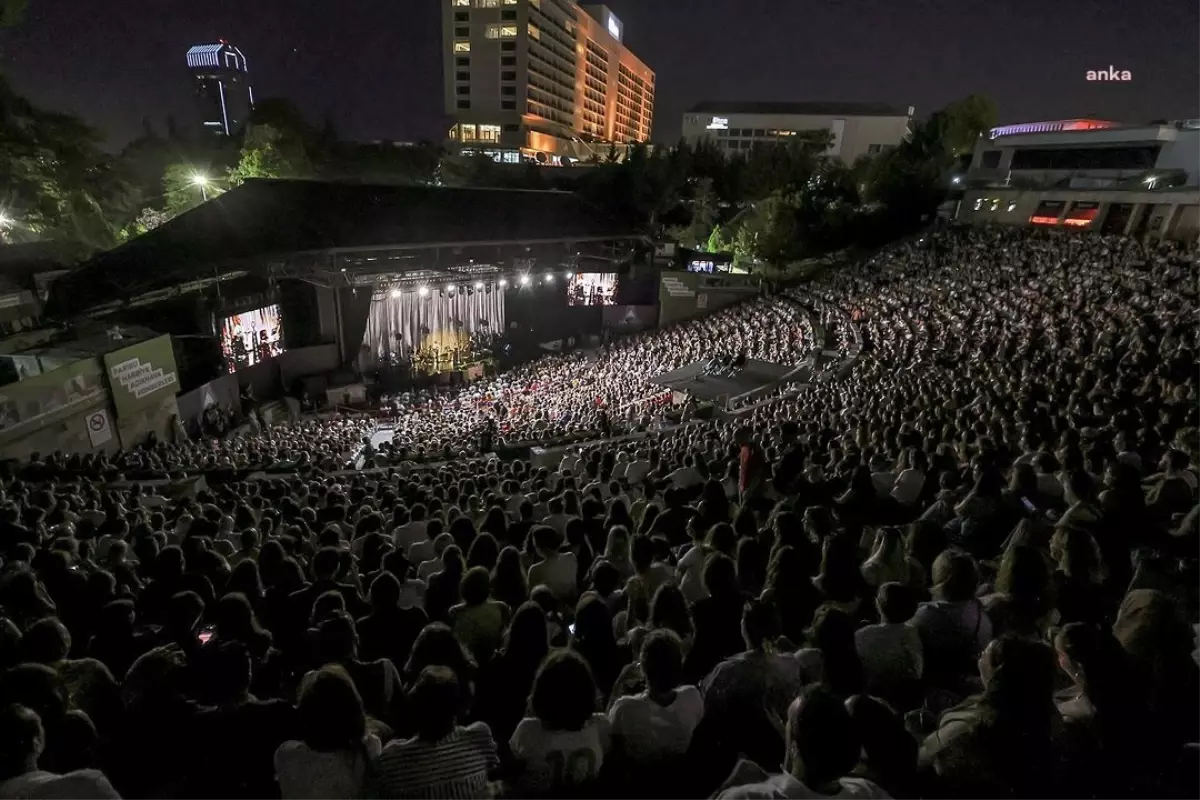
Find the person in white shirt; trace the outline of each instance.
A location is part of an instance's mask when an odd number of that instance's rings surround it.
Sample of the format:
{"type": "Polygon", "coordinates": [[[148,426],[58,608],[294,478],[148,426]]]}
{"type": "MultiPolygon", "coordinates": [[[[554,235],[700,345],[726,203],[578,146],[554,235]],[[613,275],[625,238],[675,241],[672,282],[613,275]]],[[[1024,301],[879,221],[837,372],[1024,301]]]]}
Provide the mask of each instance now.
{"type": "Polygon", "coordinates": [[[527,574],[528,584],[531,589],[540,585],[546,585],[560,601],[574,601],[577,595],[578,563],[574,553],[559,551],[565,538],[553,528],[544,525],[534,528],[531,533],[536,551],[542,560],[531,566],[527,574]]]}
{"type": "Polygon", "coordinates": [[[62,774],[39,770],[37,763],[45,748],[46,736],[40,717],[35,711],[24,706],[11,705],[0,711],[0,788],[0,798],[40,800],[67,800],[73,798],[85,798],[99,800],[120,800],[120,796],[101,772],[93,769],[84,769],[62,774]]]}
{"type": "Polygon", "coordinates": [[[647,459],[645,451],[639,449],[634,460],[628,466],[625,470],[624,477],[626,484],[631,486],[639,484],[650,472],[653,468],[651,462],[647,459]]]}
{"type": "Polygon", "coordinates": [[[704,715],[704,699],[695,685],[681,685],[683,673],[683,647],[679,636],[669,629],[652,630],[645,638],[640,649],[640,664],[646,680],[646,692],[617,699],[609,710],[609,720],[611,724],[613,757],[623,768],[636,770],[650,768],[666,759],[681,757],[688,751],[693,734],[704,715]]]}
{"type": "Polygon", "coordinates": [[[924,488],[928,466],[927,459],[923,450],[911,447],[906,453],[903,460],[905,462],[891,489],[891,496],[902,506],[911,507],[917,504],[924,488]]]}
{"type": "Polygon", "coordinates": [[[911,686],[921,679],[924,666],[924,656],[920,636],[915,628],[907,624],[916,612],[917,604],[915,595],[910,588],[899,583],[889,581],[878,588],[876,603],[883,622],[858,629],[855,635],[856,649],[863,664],[867,687],[872,690],[885,690],[911,686]]]}
{"type": "Polygon", "coordinates": [[[576,791],[594,782],[603,766],[610,747],[610,722],[604,714],[596,713],[596,686],[586,661],[573,650],[561,649],[551,652],[538,670],[529,699],[530,714],[518,724],[509,742],[513,757],[519,765],[515,782],[520,794],[542,796],[576,791]]]}
{"type": "Polygon", "coordinates": [[[677,488],[686,490],[704,482],[704,478],[700,474],[694,467],[693,456],[689,455],[685,457],[683,466],[667,475],[667,479],[677,488]]]}
{"type": "Polygon", "coordinates": [[[273,758],[283,800],[314,800],[318,798],[349,799],[362,797],[370,760],[379,757],[382,747],[378,737],[367,732],[366,718],[361,698],[352,680],[340,665],[328,665],[306,675],[301,684],[297,708],[303,740],[288,740],[280,745],[273,758]]]}
{"type": "Polygon", "coordinates": [[[862,745],[843,701],[827,688],[817,685],[807,690],[791,704],[783,730],[786,747],[784,772],[772,776],[760,766],[744,760],[740,761],[718,795],[719,800],[736,800],[764,798],[786,798],[794,800],[817,800],[821,798],[860,798],[864,800],[886,799],[890,796],[880,787],[867,779],[848,777],[859,761],[862,745]]]}
{"type": "Polygon", "coordinates": [[[426,510],[423,504],[418,503],[407,513],[401,509],[397,511],[400,521],[398,525],[392,530],[393,544],[402,552],[407,552],[409,547],[427,539],[425,518],[426,510]]]}
{"type": "Polygon", "coordinates": [[[565,535],[565,528],[570,516],[565,513],[565,505],[562,497],[554,497],[548,503],[548,509],[549,513],[544,520],[544,524],[554,529],[561,535],[565,535]]]}

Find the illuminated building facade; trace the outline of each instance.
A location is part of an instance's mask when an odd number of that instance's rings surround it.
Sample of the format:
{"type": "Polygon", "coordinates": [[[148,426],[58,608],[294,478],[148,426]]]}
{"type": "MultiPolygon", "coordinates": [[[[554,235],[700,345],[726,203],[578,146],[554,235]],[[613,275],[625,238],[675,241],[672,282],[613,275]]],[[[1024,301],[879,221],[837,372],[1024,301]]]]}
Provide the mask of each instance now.
{"type": "Polygon", "coordinates": [[[703,102],[686,112],[683,119],[682,138],[692,144],[704,139],[713,140],[723,150],[730,154],[748,151],[757,143],[786,143],[790,138],[807,131],[825,130],[830,133],[832,142],[825,155],[851,164],[861,155],[873,155],[899,144],[908,135],[914,108],[874,103],[830,102],[703,102]]]}
{"type": "Polygon", "coordinates": [[[1107,233],[1174,238],[1195,238],[1200,232],[1200,173],[1195,154],[1200,151],[1200,120],[1185,120],[1145,125],[1128,125],[1104,120],[1070,119],[1000,126],[979,140],[962,183],[965,189],[955,216],[966,221],[1098,230],[1107,233]]]}
{"type": "Polygon", "coordinates": [[[254,102],[253,91],[249,81],[246,58],[239,49],[223,40],[213,44],[198,45],[189,49],[186,57],[188,67],[192,74],[194,89],[203,129],[208,135],[231,136],[239,134],[248,121],[254,102]]]}
{"type": "Polygon", "coordinates": [[[466,152],[483,152],[504,163],[566,164],[604,159],[614,145],[620,155],[631,144],[649,141],[653,122],[655,74],[623,44],[624,24],[604,6],[581,6],[571,0],[444,0],[443,34],[446,113],[456,120],[448,136],[466,152]]]}

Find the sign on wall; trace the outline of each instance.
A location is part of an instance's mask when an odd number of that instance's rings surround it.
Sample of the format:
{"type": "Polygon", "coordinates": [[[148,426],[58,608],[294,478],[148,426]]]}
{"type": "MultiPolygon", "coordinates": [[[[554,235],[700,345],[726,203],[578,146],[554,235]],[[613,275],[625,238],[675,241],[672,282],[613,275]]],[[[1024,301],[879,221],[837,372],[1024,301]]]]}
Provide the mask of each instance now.
{"type": "Polygon", "coordinates": [[[160,401],[169,394],[173,396],[180,388],[170,335],[165,335],[104,355],[104,361],[115,406],[118,417],[124,417],[160,401]]]}
{"type": "Polygon", "coordinates": [[[107,444],[112,438],[112,429],[107,409],[102,409],[86,415],[85,421],[89,438],[92,448],[98,448],[107,444]]]}

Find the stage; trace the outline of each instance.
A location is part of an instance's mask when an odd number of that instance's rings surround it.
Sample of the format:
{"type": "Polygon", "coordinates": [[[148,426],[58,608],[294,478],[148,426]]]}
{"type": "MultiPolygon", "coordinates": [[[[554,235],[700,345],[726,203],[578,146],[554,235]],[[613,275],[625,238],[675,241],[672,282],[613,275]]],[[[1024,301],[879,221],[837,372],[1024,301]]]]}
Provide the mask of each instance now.
{"type": "Polygon", "coordinates": [[[724,403],[729,399],[769,385],[779,380],[795,369],[794,365],[782,365],[750,359],[742,367],[724,371],[723,375],[705,375],[709,361],[699,361],[676,370],[652,378],[651,382],[677,392],[685,393],[702,400],[724,403]]]}

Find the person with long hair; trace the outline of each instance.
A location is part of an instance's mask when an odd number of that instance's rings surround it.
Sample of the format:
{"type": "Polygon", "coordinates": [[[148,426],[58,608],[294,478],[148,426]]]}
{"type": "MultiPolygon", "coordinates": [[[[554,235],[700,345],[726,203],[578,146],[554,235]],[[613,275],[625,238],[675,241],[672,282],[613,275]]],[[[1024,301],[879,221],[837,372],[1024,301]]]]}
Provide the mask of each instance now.
{"type": "Polygon", "coordinates": [[[520,550],[510,545],[501,549],[491,573],[491,593],[493,598],[506,604],[511,608],[518,608],[529,598],[529,587],[522,564],[520,550]]]}
{"type": "Polygon", "coordinates": [[[628,528],[622,525],[614,525],[609,528],[604,550],[601,558],[613,566],[618,572],[623,582],[631,577],[635,570],[632,560],[631,539],[628,528]]]}
{"type": "Polygon", "coordinates": [[[902,532],[896,527],[880,528],[875,535],[871,553],[863,563],[861,570],[864,580],[871,589],[876,589],[885,583],[896,582],[909,585],[913,579],[912,570],[907,560],[902,532]]]}
{"type": "Polygon", "coordinates": [[[618,645],[613,629],[612,616],[605,602],[597,594],[588,592],[581,598],[576,609],[574,629],[571,634],[571,648],[580,653],[588,662],[602,703],[606,701],[624,665],[626,659],[618,645]]]}
{"type": "Polygon", "coordinates": [[[716,552],[705,562],[703,578],[706,596],[692,605],[692,614],[695,621],[695,641],[685,659],[685,677],[691,682],[700,682],[719,662],[742,651],[741,618],[745,599],[738,582],[735,562],[724,553],[716,552]]]}
{"type": "Polygon", "coordinates": [[[1084,622],[1095,625],[1110,624],[1115,614],[1115,603],[1105,585],[1107,573],[1099,546],[1091,534],[1081,529],[1068,527],[1056,529],[1050,541],[1050,555],[1056,564],[1053,575],[1055,606],[1058,613],[1058,624],[1065,625],[1074,622],[1084,622]]]}
{"type": "Polygon", "coordinates": [[[823,606],[816,611],[808,637],[808,646],[797,651],[796,656],[805,677],[805,683],[822,683],[845,699],[864,690],[866,683],[865,672],[856,647],[854,619],[849,615],[833,606],[823,606]]]}
{"type": "Polygon", "coordinates": [[[459,684],[459,693],[466,711],[472,701],[478,673],[478,666],[469,652],[445,623],[431,622],[421,631],[413,645],[410,656],[401,673],[405,685],[410,691],[424,669],[431,666],[443,666],[452,670],[457,677],[459,684]]]}
{"type": "Polygon", "coordinates": [[[587,661],[575,650],[565,649],[551,652],[539,668],[529,695],[528,714],[517,726],[508,743],[517,765],[515,783],[522,794],[545,795],[577,792],[597,780],[610,748],[610,724],[606,715],[596,712],[596,685],[587,661]]]}
{"type": "Polygon", "coordinates": [[[814,548],[786,546],[773,550],[767,570],[766,584],[760,598],[774,607],[779,616],[782,628],[782,635],[794,643],[801,642],[822,599],[820,591],[814,584],[813,580],[819,569],[819,563],[814,548]]]}
{"type": "Polygon", "coordinates": [[[1056,671],[1054,652],[1045,644],[1020,637],[1004,636],[993,641],[978,662],[984,691],[943,714],[937,730],[926,739],[921,748],[920,763],[940,785],[939,793],[949,796],[998,796],[1017,797],[1058,796],[1065,787],[1058,785],[1061,754],[1056,742],[1061,720],[1054,702],[1056,671]]]}
{"type": "Polygon", "coordinates": [[[1164,751],[1176,749],[1185,743],[1200,741],[1200,724],[1194,711],[1200,704],[1200,668],[1193,656],[1196,640],[1195,632],[1182,613],[1178,605],[1168,594],[1152,589],[1134,589],[1126,595],[1119,608],[1113,627],[1113,634],[1132,659],[1140,681],[1147,689],[1146,710],[1154,719],[1154,734],[1164,751]]]}
{"type": "Polygon", "coordinates": [[[982,600],[997,636],[1010,633],[1038,638],[1044,629],[1054,608],[1053,580],[1050,563],[1041,551],[1029,545],[1013,543],[1004,551],[994,583],[994,592],[982,600]]]}
{"type": "Polygon", "coordinates": [[[864,580],[860,566],[857,540],[847,535],[828,537],[823,543],[820,573],[811,581],[822,594],[824,604],[831,605],[856,618],[860,615],[863,599],[871,593],[871,588],[864,580]]]}
{"type": "Polygon", "coordinates": [[[297,704],[301,739],[285,741],[275,752],[274,764],[282,798],[286,800],[317,800],[324,797],[346,800],[362,797],[371,760],[379,756],[382,746],[379,738],[367,730],[367,720],[361,697],[352,680],[341,666],[329,665],[307,674],[301,682],[297,704]]]}
{"type": "Polygon", "coordinates": [[[550,651],[548,630],[545,612],[536,602],[528,601],[518,607],[506,632],[504,642],[490,664],[484,669],[480,684],[478,701],[475,708],[478,717],[487,722],[502,749],[507,749],[509,738],[524,715],[526,702],[538,668],[550,651]]]}

